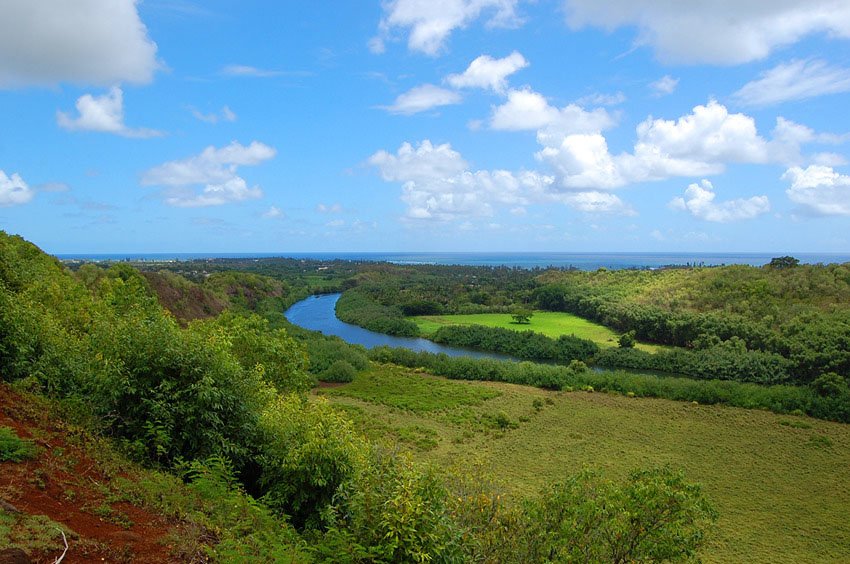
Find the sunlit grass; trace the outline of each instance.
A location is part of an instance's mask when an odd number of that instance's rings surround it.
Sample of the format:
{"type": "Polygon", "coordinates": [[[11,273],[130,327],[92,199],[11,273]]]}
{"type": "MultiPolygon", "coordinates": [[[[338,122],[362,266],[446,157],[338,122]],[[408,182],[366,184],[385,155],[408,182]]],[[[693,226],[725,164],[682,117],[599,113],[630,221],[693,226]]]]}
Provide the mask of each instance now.
{"type": "MultiPolygon", "coordinates": [[[[568,313],[540,311],[535,311],[528,324],[516,324],[510,314],[491,313],[481,314],[425,316],[411,318],[418,325],[424,337],[437,331],[440,327],[448,325],[480,325],[520,331],[530,330],[541,333],[554,339],[562,335],[572,335],[593,341],[601,347],[617,347],[619,335],[608,327],[568,313]]],[[[651,353],[666,347],[639,342],[635,347],[651,353]]]]}
{"type": "Polygon", "coordinates": [[[701,483],[720,513],[720,522],[702,559],[707,562],[845,562],[850,541],[850,433],[850,426],[811,419],[751,410],[584,392],[553,392],[499,383],[466,382],[454,391],[464,397],[477,398],[470,403],[455,401],[446,384],[462,384],[398,369],[382,367],[358,376],[354,383],[334,389],[331,400],[354,416],[355,423],[372,438],[391,437],[411,447],[420,459],[445,467],[466,466],[481,460],[506,491],[517,497],[538,491],[544,485],[588,466],[600,469],[611,477],[622,477],[631,469],[667,465],[684,470],[689,480],[701,483]],[[489,424],[497,415],[507,417],[516,427],[502,428],[489,424]],[[427,404],[428,410],[410,410],[399,406],[427,404]],[[385,386],[388,380],[396,380],[391,389],[385,386]],[[478,396],[476,389],[493,397],[478,396]],[[403,438],[416,430],[414,439],[403,438]],[[364,394],[366,389],[385,391],[364,394]]]}

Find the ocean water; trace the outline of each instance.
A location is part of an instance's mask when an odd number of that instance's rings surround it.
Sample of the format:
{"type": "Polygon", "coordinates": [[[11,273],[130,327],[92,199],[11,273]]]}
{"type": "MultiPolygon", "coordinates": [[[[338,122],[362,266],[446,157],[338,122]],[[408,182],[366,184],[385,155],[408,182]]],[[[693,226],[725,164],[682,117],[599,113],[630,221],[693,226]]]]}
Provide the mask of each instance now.
{"type": "Polygon", "coordinates": [[[422,252],[400,253],[357,253],[314,252],[310,253],[122,253],[112,254],[61,254],[56,257],[62,260],[121,261],[178,261],[223,258],[272,258],[276,257],[302,259],[366,261],[380,261],[401,264],[465,265],[480,266],[504,266],[514,268],[576,268],[582,270],[595,270],[601,267],[612,269],[641,268],[656,268],[675,265],[692,265],[711,266],[741,264],[760,266],[767,264],[774,257],[790,254],[804,263],[815,264],[841,263],[850,262],[850,254],[806,253],[613,253],[609,252],[593,253],[509,253],[489,252],[483,253],[463,252],[430,253],[422,252]]]}

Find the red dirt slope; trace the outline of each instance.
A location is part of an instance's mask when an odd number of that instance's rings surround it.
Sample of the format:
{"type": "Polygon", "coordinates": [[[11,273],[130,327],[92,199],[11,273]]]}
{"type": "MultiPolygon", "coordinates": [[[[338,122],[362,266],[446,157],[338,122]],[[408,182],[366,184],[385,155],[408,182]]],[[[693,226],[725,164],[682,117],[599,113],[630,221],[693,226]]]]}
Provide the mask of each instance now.
{"type": "MultiPolygon", "coordinates": [[[[38,454],[32,459],[17,463],[0,462],[0,513],[12,514],[20,522],[28,515],[43,515],[64,526],[69,546],[62,563],[99,562],[116,562],[158,563],[176,561],[170,557],[169,536],[176,526],[154,512],[118,499],[110,483],[121,471],[93,458],[91,449],[86,448],[80,432],[50,416],[46,407],[36,400],[25,398],[0,382],[0,426],[11,427],[20,437],[33,440],[38,447],[38,454]]],[[[64,547],[60,534],[53,526],[41,524],[41,535],[47,534],[50,542],[41,548],[30,548],[31,562],[52,562],[63,553],[64,547]]],[[[0,555],[8,547],[0,546],[0,555]]]]}

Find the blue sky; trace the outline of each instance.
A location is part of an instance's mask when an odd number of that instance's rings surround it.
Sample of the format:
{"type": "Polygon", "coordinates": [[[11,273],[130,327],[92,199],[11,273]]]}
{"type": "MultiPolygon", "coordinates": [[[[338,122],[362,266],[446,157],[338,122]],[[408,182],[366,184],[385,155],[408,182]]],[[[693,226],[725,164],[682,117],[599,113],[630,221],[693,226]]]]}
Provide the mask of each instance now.
{"type": "Polygon", "coordinates": [[[0,229],[20,234],[52,253],[391,251],[705,251],[850,252],[850,3],[846,0],[692,0],[684,3],[649,0],[388,0],[383,2],[124,0],[5,0],[0,13],[0,229]]]}

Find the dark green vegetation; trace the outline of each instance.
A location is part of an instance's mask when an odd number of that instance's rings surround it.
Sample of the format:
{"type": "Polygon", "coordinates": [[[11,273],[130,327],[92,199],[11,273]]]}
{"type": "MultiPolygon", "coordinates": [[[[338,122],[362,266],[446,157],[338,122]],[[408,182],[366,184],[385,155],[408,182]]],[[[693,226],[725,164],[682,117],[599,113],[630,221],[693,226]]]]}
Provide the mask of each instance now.
{"type": "Polygon", "coordinates": [[[34,456],[36,452],[36,448],[32,441],[22,439],[11,429],[0,425],[0,462],[10,461],[15,462],[19,462],[23,460],[34,456]]]}
{"type": "MultiPolygon", "coordinates": [[[[587,474],[553,476],[546,488],[523,499],[505,499],[483,488],[480,478],[474,484],[413,462],[405,454],[372,445],[358,433],[345,414],[322,399],[307,396],[317,375],[346,380],[362,361],[362,352],[318,336],[306,336],[306,347],[287,333],[280,309],[300,295],[299,287],[256,273],[218,272],[186,282],[160,275],[156,285],[176,290],[165,299],[139,271],[123,263],[104,269],[88,264],[73,273],[22,239],[0,234],[0,378],[54,399],[69,415],[86,423],[93,432],[112,439],[124,453],[145,466],[160,470],[161,481],[136,492],[141,498],[151,493],[166,512],[175,479],[190,484],[198,496],[199,522],[211,533],[206,557],[223,561],[366,562],[570,561],[576,553],[626,561],[683,560],[698,551],[715,516],[700,490],[666,469],[637,472],[615,483],[587,474]],[[607,511],[610,506],[629,510],[636,518],[625,520],[607,511]],[[199,292],[210,309],[190,307],[191,295],[199,292]],[[579,535],[566,526],[574,519],[587,525],[579,535]],[[215,297],[227,307],[216,316],[212,304],[215,297]],[[310,348],[316,352],[315,362],[307,358],[310,348]],[[159,300],[181,316],[182,323],[159,300]],[[202,319],[188,320],[200,310],[202,319]]],[[[517,426],[508,414],[498,412],[486,418],[489,427],[505,432],[517,426]]],[[[490,393],[471,390],[464,408],[486,400],[490,393]]],[[[438,404],[459,400],[429,391],[438,404]]],[[[182,500],[175,512],[193,511],[182,500]]]]}
{"type": "Polygon", "coordinates": [[[373,330],[400,336],[419,336],[419,327],[405,317],[424,315],[489,313],[495,312],[510,313],[517,311],[530,296],[534,283],[531,271],[503,268],[451,266],[428,266],[405,267],[382,265],[363,265],[356,276],[347,281],[348,288],[337,303],[337,313],[340,319],[373,330]]]}
{"type": "Polygon", "coordinates": [[[542,360],[566,363],[575,360],[588,360],[598,353],[599,347],[591,341],[568,335],[563,335],[555,339],[533,331],[518,332],[507,329],[474,325],[468,326],[444,326],[429,337],[436,342],[459,347],[492,351],[525,360],[542,360]]]}
{"type": "MultiPolygon", "coordinates": [[[[833,372],[847,378],[850,374],[850,265],[798,265],[792,260],[780,260],[776,265],[758,268],[744,266],[646,271],[553,272],[540,277],[534,293],[535,304],[544,309],[569,312],[598,321],[620,332],[635,330],[637,339],[696,349],[710,349],[738,337],[732,347],[738,349],[743,363],[749,350],[781,356],[788,361],[786,369],[776,374],[792,383],[808,384],[823,374],[833,372]]],[[[772,370],[757,371],[757,379],[770,381],[772,370]]]]}
{"type": "Polygon", "coordinates": [[[380,347],[369,351],[370,358],[377,362],[390,363],[413,368],[422,368],[432,373],[452,379],[490,381],[526,385],[552,390],[577,390],[613,392],[633,397],[651,397],[693,402],[710,405],[719,404],[752,409],[764,409],[779,413],[806,414],[819,418],[850,422],[850,413],[847,409],[846,384],[838,396],[822,394],[811,387],[780,385],[767,386],[726,380],[701,380],[616,371],[591,371],[581,361],[574,361],[568,367],[524,362],[519,363],[462,357],[456,358],[428,353],[418,353],[403,349],[380,347]]]}

